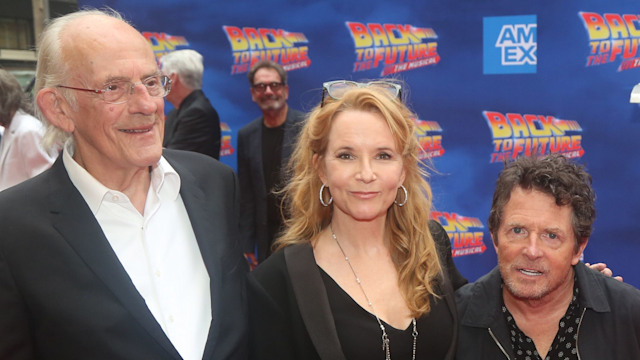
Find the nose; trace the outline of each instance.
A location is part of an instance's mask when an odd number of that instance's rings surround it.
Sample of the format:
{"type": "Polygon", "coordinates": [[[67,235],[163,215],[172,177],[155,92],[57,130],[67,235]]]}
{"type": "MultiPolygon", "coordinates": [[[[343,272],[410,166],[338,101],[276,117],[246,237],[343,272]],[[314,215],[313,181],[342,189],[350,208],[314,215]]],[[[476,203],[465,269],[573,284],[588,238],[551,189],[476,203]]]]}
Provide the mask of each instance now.
{"type": "Polygon", "coordinates": [[[269,84],[265,84],[266,86],[264,92],[266,94],[274,94],[274,92],[270,85],[269,84]]]}
{"type": "Polygon", "coordinates": [[[359,163],[359,167],[358,172],[356,176],[356,179],[360,180],[366,183],[371,182],[377,179],[375,172],[372,165],[371,160],[363,157],[359,163]]]}
{"type": "Polygon", "coordinates": [[[531,259],[535,259],[543,256],[543,252],[539,245],[539,238],[537,234],[533,233],[531,233],[529,237],[528,242],[526,246],[523,251],[525,256],[529,257],[531,259]]]}
{"type": "Polygon", "coordinates": [[[130,104],[131,111],[146,114],[152,114],[156,111],[158,106],[154,98],[150,95],[148,90],[142,82],[132,83],[129,94],[129,99],[128,103],[130,104]]]}
{"type": "Polygon", "coordinates": [[[141,87],[144,91],[145,93],[149,94],[147,89],[145,85],[141,82],[137,82],[135,83],[131,83],[130,89],[129,91],[129,95],[133,95],[135,93],[135,89],[138,87],[141,87]]]}

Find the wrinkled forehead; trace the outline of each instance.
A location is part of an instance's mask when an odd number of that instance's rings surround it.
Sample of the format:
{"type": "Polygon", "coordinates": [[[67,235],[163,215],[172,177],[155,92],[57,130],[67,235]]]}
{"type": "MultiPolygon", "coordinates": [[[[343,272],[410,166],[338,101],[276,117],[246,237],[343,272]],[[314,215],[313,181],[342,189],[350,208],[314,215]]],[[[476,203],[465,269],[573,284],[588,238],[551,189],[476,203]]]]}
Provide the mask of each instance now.
{"type": "Polygon", "coordinates": [[[126,70],[127,62],[135,62],[137,66],[149,67],[147,72],[157,71],[157,63],[149,42],[135,29],[128,24],[120,20],[106,16],[90,15],[73,20],[61,33],[63,57],[69,66],[70,71],[76,76],[93,78],[99,73],[117,73],[122,70],[126,70]]]}

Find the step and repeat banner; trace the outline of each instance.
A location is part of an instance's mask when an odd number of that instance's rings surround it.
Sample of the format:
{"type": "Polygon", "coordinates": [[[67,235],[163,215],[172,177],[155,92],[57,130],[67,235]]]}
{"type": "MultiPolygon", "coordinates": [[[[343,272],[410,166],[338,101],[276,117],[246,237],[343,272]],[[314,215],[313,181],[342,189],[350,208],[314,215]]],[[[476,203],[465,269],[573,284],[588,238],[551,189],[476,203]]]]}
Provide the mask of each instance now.
{"type": "Polygon", "coordinates": [[[636,1],[466,1],[394,1],[362,0],[309,2],[278,0],[263,2],[241,0],[227,1],[191,0],[79,0],[79,6],[110,7],[119,11],[147,37],[158,57],[177,49],[194,49],[205,56],[203,90],[220,114],[223,135],[221,161],[236,169],[236,134],[241,127],[262,114],[251,100],[246,72],[255,61],[266,58],[280,63],[289,71],[289,106],[307,112],[320,101],[323,82],[336,79],[363,80],[391,77],[405,81],[405,100],[417,115],[418,137],[434,167],[430,179],[434,192],[434,218],[442,223],[451,237],[453,254],[460,271],[472,281],[496,266],[496,257],[488,231],[487,219],[496,178],[505,160],[524,155],[559,152],[584,164],[592,175],[597,195],[597,221],[585,254],[585,262],[605,262],[633,286],[640,287],[640,189],[640,106],[629,102],[631,89],[640,81],[640,4],[636,1]]]}

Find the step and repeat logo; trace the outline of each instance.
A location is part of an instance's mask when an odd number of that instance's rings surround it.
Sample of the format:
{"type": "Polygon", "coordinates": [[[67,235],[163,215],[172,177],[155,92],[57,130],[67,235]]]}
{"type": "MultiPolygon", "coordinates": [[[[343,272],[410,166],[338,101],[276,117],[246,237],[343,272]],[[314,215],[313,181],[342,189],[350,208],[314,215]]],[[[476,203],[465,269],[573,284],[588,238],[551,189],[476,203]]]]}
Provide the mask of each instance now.
{"type": "Polygon", "coordinates": [[[501,162],[523,156],[546,155],[550,153],[560,153],[569,158],[578,158],[583,156],[585,151],[582,147],[582,128],[576,120],[564,120],[548,115],[509,113],[505,114],[494,111],[484,111],[483,115],[492,133],[493,148],[490,163],[501,162]]]}
{"type": "Polygon", "coordinates": [[[150,32],[142,32],[142,34],[147,40],[151,45],[152,49],[157,60],[166,54],[173,51],[178,47],[188,47],[189,43],[185,36],[171,35],[166,33],[150,32]]]}
{"type": "Polygon", "coordinates": [[[421,148],[419,156],[420,160],[430,159],[443,156],[445,150],[442,145],[442,134],[443,130],[439,123],[435,121],[428,121],[416,119],[415,121],[416,125],[416,135],[421,148]]]}
{"type": "Polygon", "coordinates": [[[232,145],[231,140],[232,142],[232,131],[229,125],[225,122],[221,122],[220,127],[222,135],[221,136],[221,144],[220,155],[221,157],[225,156],[229,156],[234,154],[235,150],[232,145]]]}
{"type": "Polygon", "coordinates": [[[588,36],[589,52],[586,63],[587,66],[593,66],[619,62],[618,71],[633,69],[640,67],[640,19],[638,15],[634,14],[621,14],[611,13],[601,14],[590,12],[580,12],[579,15],[583,22],[588,36]]]}
{"type": "Polygon", "coordinates": [[[303,33],[297,32],[292,32],[282,29],[245,27],[241,28],[236,26],[223,26],[223,29],[231,46],[232,52],[233,62],[231,74],[238,74],[248,72],[252,65],[258,61],[263,60],[271,60],[282,65],[285,70],[288,71],[309,67],[311,63],[309,56],[308,39],[303,33]]]}
{"type": "Polygon", "coordinates": [[[484,225],[479,218],[465,216],[455,213],[437,211],[433,211],[430,216],[442,225],[451,240],[452,256],[455,257],[477,254],[483,254],[486,250],[486,246],[484,242],[484,225]]]}
{"type": "Polygon", "coordinates": [[[535,15],[523,15],[519,16],[487,17],[483,18],[483,66],[484,74],[504,74],[527,73],[536,73],[537,69],[537,19],[535,15]]]}
{"type": "Polygon", "coordinates": [[[345,22],[346,26],[354,42],[356,60],[353,67],[353,72],[366,71],[382,67],[381,76],[384,76],[436,64],[441,60],[437,50],[437,33],[431,28],[418,27],[408,24],[373,23],[345,22]]]}

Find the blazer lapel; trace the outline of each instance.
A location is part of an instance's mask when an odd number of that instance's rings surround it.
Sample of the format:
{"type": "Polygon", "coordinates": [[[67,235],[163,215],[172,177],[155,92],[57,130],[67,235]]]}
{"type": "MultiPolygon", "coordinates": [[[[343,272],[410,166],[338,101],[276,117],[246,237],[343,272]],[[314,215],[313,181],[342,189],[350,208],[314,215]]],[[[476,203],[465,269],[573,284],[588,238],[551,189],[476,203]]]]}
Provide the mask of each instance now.
{"type": "Polygon", "coordinates": [[[284,248],[285,260],[298,306],[306,328],[320,358],[324,360],[342,360],[346,358],[342,351],[326,291],[311,248],[311,244],[299,244],[284,248]]]}
{"type": "Polygon", "coordinates": [[[262,150],[262,136],[263,118],[261,117],[257,128],[251,134],[251,138],[249,143],[251,144],[251,158],[254,159],[252,171],[253,172],[252,176],[254,176],[256,180],[255,184],[262,184],[263,186],[259,189],[261,197],[260,196],[260,201],[266,201],[266,196],[267,192],[265,179],[264,176],[262,150]]]}
{"type": "Polygon", "coordinates": [[[211,325],[220,315],[217,311],[218,296],[223,296],[220,291],[221,277],[222,272],[220,259],[215,255],[220,252],[215,250],[215,242],[208,240],[220,232],[216,227],[215,219],[221,217],[209,211],[210,207],[204,193],[197,184],[196,180],[190,172],[181,167],[179,163],[175,162],[170,162],[172,167],[179,173],[181,181],[181,186],[180,193],[184,203],[206,268],[210,279],[211,309],[212,322],[210,326],[203,358],[207,359],[211,357],[215,342],[215,340],[222,335],[214,332],[217,327],[211,325]]]}
{"type": "Polygon", "coordinates": [[[54,226],[85,263],[130,312],[131,314],[165,350],[179,360],[180,356],[152,314],[111,247],[100,226],[86,203],[69,178],[64,167],[61,154],[52,167],[53,172],[49,200],[54,226]]]}

